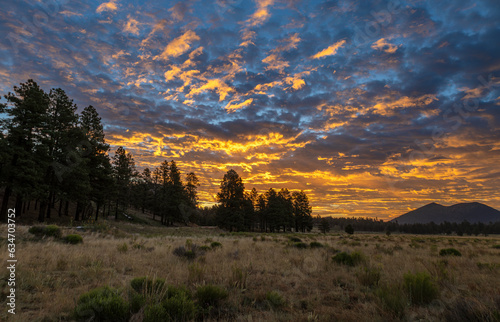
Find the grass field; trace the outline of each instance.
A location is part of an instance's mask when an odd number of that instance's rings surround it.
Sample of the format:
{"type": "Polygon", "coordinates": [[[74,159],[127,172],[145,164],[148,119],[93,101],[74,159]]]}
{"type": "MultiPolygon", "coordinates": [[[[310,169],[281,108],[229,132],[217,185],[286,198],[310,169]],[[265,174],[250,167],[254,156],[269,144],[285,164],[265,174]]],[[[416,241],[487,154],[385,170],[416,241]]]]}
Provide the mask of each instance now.
{"type": "MultiPolygon", "coordinates": [[[[72,245],[51,237],[38,237],[28,232],[29,226],[17,226],[17,307],[15,316],[8,315],[6,305],[2,305],[0,321],[69,321],[75,318],[74,312],[80,296],[92,289],[106,285],[116,289],[126,302],[130,301],[131,280],[142,276],[165,279],[167,285],[184,286],[194,295],[202,285],[217,285],[229,294],[208,312],[197,309],[196,319],[232,321],[376,321],[400,320],[451,321],[500,321],[500,238],[496,236],[485,237],[429,236],[366,234],[285,234],[227,233],[215,228],[171,228],[104,221],[104,223],[90,225],[84,232],[75,228],[62,228],[62,236],[74,233],[83,236],[83,243],[72,245]],[[440,250],[454,247],[462,256],[449,255],[441,256],[440,250]],[[174,250],[182,246],[191,256],[176,256],[174,250]]],[[[4,268],[0,273],[2,280],[2,301],[6,300],[8,271],[4,268]]],[[[130,321],[142,321],[145,307],[130,316],[130,321]]],[[[6,238],[1,241],[1,257],[7,258],[6,238]]],[[[193,295],[194,304],[199,305],[197,298],[193,295]]]]}

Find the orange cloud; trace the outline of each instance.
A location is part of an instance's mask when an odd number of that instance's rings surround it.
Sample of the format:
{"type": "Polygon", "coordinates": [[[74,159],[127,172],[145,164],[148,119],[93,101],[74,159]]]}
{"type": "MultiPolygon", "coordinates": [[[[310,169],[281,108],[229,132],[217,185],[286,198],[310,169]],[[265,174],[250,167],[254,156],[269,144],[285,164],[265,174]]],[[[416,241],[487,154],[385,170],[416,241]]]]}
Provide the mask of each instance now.
{"type": "Polygon", "coordinates": [[[382,38],[372,44],[371,48],[378,50],[381,50],[387,53],[392,54],[396,52],[399,47],[400,46],[398,46],[391,44],[384,39],[386,38],[382,38]]]}
{"type": "Polygon", "coordinates": [[[248,106],[253,102],[253,98],[250,98],[241,103],[237,104],[232,104],[234,100],[230,102],[224,107],[227,111],[231,112],[248,106]]]}
{"type": "Polygon", "coordinates": [[[130,17],[130,15],[128,15],[128,20],[124,27],[123,33],[130,33],[135,35],[139,35],[139,27],[138,29],[139,22],[135,19],[130,17]]]}
{"type": "Polygon", "coordinates": [[[214,90],[219,94],[219,101],[223,101],[227,95],[231,92],[234,92],[234,89],[229,86],[223,81],[220,79],[210,79],[212,80],[208,80],[205,84],[200,87],[192,89],[188,95],[186,96],[191,97],[194,95],[200,94],[207,91],[214,90]]]}
{"type": "Polygon", "coordinates": [[[287,67],[289,67],[289,63],[286,61],[282,59],[283,58],[276,54],[271,54],[262,60],[263,63],[267,64],[266,70],[277,70],[281,72],[287,67]]]}
{"type": "Polygon", "coordinates": [[[257,0],[257,9],[247,21],[248,26],[253,27],[263,24],[270,16],[270,14],[268,8],[269,6],[273,5],[274,1],[275,0],[257,0]]]}
{"type": "Polygon", "coordinates": [[[312,56],[310,57],[313,59],[317,59],[322,58],[328,56],[334,55],[337,53],[338,49],[342,47],[344,45],[346,41],[345,40],[341,40],[312,56]]]}
{"type": "Polygon", "coordinates": [[[97,7],[99,8],[96,9],[96,13],[101,13],[105,11],[116,11],[118,8],[116,1],[111,1],[109,2],[103,3],[97,7]]]}
{"type": "Polygon", "coordinates": [[[154,60],[160,59],[167,60],[171,57],[177,57],[187,52],[191,47],[192,42],[200,40],[199,36],[194,32],[192,30],[188,30],[182,35],[176,38],[169,43],[165,48],[162,54],[158,56],[154,57],[154,60]]]}

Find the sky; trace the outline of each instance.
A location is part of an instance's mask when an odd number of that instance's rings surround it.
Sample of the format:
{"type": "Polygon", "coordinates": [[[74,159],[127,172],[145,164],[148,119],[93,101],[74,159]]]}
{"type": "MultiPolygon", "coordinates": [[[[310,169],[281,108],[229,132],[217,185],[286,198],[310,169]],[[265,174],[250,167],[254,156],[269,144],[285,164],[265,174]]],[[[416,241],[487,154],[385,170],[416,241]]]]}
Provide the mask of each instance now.
{"type": "Polygon", "coordinates": [[[310,199],[314,215],[375,217],[389,219],[431,202],[445,204],[477,201],[500,209],[500,5],[499,1],[282,1],[268,0],[166,1],[23,0],[11,2],[0,10],[0,93],[5,94],[18,84],[32,78],[46,90],[61,87],[81,109],[92,104],[102,117],[107,140],[113,151],[120,145],[132,153],[139,169],[158,166],[164,160],[175,160],[183,173],[194,171],[200,178],[199,197],[202,205],[213,205],[224,173],[232,168],[240,174],[247,189],[287,188],[292,191],[304,190],[310,199]]]}

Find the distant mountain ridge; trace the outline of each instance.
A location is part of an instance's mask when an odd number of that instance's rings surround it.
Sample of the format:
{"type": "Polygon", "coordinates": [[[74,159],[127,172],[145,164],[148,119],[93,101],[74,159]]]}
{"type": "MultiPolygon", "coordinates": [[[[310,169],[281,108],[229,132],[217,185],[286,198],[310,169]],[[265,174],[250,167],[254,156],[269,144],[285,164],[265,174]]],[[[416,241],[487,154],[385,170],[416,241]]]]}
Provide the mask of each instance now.
{"type": "Polygon", "coordinates": [[[466,203],[461,203],[450,206],[444,206],[434,202],[404,214],[390,221],[393,222],[397,222],[400,224],[410,224],[421,223],[423,224],[432,222],[439,224],[446,221],[460,223],[464,221],[467,221],[471,223],[483,223],[496,222],[500,221],[500,211],[478,202],[466,203]]]}

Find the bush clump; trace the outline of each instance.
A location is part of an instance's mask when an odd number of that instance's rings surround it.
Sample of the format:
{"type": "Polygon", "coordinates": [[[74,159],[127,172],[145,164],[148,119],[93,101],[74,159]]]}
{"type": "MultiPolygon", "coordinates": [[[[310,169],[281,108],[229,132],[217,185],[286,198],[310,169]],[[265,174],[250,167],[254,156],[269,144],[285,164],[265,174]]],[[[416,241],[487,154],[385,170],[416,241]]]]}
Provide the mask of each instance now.
{"type": "Polygon", "coordinates": [[[127,321],[129,314],[129,308],[128,304],[121,296],[118,291],[107,286],[105,286],[90,291],[80,296],[74,312],[75,319],[81,321],[127,321]]]}
{"type": "Polygon", "coordinates": [[[49,225],[45,226],[34,226],[30,227],[28,231],[33,234],[37,236],[44,237],[49,237],[60,238],[62,235],[61,228],[56,225],[49,225]]]}
{"type": "Polygon", "coordinates": [[[351,254],[344,252],[339,253],[335,255],[332,259],[335,263],[343,265],[351,266],[355,266],[365,261],[364,255],[360,252],[355,251],[357,252],[352,252],[351,254]]]}
{"type": "Polygon", "coordinates": [[[145,276],[143,277],[138,277],[131,280],[130,284],[133,290],[140,294],[143,294],[158,293],[164,288],[165,284],[165,280],[161,278],[159,278],[153,279],[145,276]]]}
{"type": "Polygon", "coordinates": [[[457,250],[453,248],[448,248],[444,249],[441,249],[439,253],[440,256],[462,256],[462,254],[457,250]]]}
{"type": "Polygon", "coordinates": [[[215,242],[212,242],[210,246],[212,249],[216,249],[223,246],[222,245],[220,242],[213,241],[215,242]]]}
{"type": "Polygon", "coordinates": [[[303,241],[299,238],[297,237],[290,237],[290,241],[295,243],[299,243],[303,241]]]}
{"type": "Polygon", "coordinates": [[[314,241],[310,243],[310,247],[313,248],[319,248],[324,247],[322,246],[324,245],[319,242],[314,241]]]}
{"type": "Polygon", "coordinates": [[[383,285],[375,291],[376,296],[378,297],[383,306],[385,310],[389,312],[398,319],[403,319],[407,305],[407,301],[405,296],[404,291],[400,285],[383,285]]]}
{"type": "Polygon", "coordinates": [[[378,267],[365,266],[356,274],[359,281],[362,285],[369,287],[377,286],[379,283],[381,276],[381,269],[378,267]]]}
{"type": "Polygon", "coordinates": [[[266,293],[266,300],[270,306],[270,307],[274,309],[278,309],[284,307],[286,302],[283,298],[279,292],[275,291],[271,291],[266,293]]]}
{"type": "Polygon", "coordinates": [[[428,273],[424,272],[419,272],[415,274],[408,273],[404,275],[404,286],[407,293],[409,297],[410,303],[418,305],[427,304],[438,297],[439,291],[437,286],[428,273]]]}
{"type": "Polygon", "coordinates": [[[306,243],[302,242],[296,242],[293,244],[293,248],[294,247],[301,249],[304,249],[308,247],[308,245],[306,243]]]}
{"type": "Polygon", "coordinates": [[[83,237],[77,234],[70,234],[66,236],[65,235],[64,240],[65,242],[71,244],[76,244],[83,243],[83,237]]]}
{"type": "Polygon", "coordinates": [[[220,287],[213,285],[208,285],[199,287],[196,292],[196,297],[200,306],[204,309],[209,311],[213,308],[218,308],[221,302],[228,297],[228,292],[224,289],[220,287]]]}
{"type": "Polygon", "coordinates": [[[183,246],[180,246],[174,249],[173,254],[177,256],[191,260],[195,259],[197,257],[205,254],[205,252],[196,245],[193,244],[187,247],[183,246]]]}

